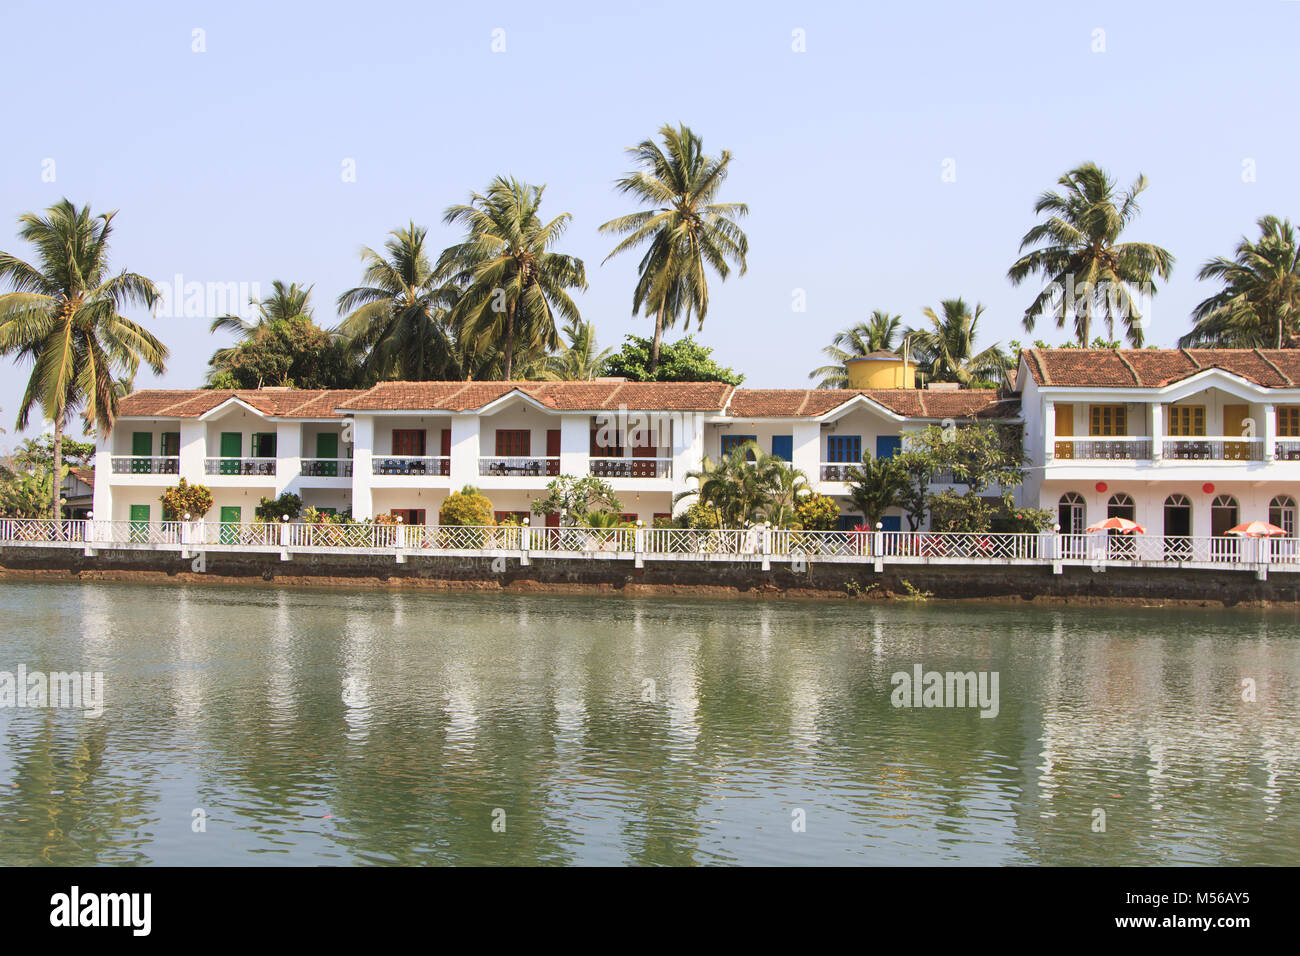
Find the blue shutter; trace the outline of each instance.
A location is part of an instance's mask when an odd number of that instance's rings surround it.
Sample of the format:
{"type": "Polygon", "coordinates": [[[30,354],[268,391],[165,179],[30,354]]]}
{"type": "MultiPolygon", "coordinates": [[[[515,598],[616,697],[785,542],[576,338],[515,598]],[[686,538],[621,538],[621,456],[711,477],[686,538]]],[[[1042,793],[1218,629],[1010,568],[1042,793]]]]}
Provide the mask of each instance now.
{"type": "Polygon", "coordinates": [[[829,461],[839,463],[857,463],[861,461],[861,436],[830,436],[828,444],[829,461]]]}
{"type": "Polygon", "coordinates": [[[891,458],[901,450],[901,436],[892,436],[882,435],[877,437],[876,442],[876,458],[891,458]]]}
{"type": "Polygon", "coordinates": [[[723,435],[721,438],[721,452],[725,455],[733,451],[735,448],[748,442],[756,441],[756,435],[723,435]]]}
{"type": "Polygon", "coordinates": [[[792,435],[774,435],[772,438],[772,454],[788,462],[792,461],[793,439],[792,435]]]}
{"type": "Polygon", "coordinates": [[[882,531],[887,532],[897,532],[902,530],[901,525],[901,516],[881,516],[882,531]]]}

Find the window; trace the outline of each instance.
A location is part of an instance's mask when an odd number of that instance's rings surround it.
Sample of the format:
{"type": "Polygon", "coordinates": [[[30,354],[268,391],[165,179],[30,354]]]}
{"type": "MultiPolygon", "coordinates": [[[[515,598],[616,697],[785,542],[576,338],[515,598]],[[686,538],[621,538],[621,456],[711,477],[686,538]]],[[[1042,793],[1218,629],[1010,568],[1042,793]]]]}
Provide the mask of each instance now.
{"type": "Polygon", "coordinates": [[[1291,438],[1300,437],[1300,405],[1291,405],[1287,406],[1276,406],[1276,428],[1278,437],[1291,438]]]}
{"type": "Polygon", "coordinates": [[[590,430],[590,457],[597,458],[623,458],[625,453],[621,435],[612,427],[590,430]]]}
{"type": "Polygon", "coordinates": [[[162,456],[175,457],[179,455],[180,441],[180,432],[164,432],[161,436],[161,452],[162,456]]]}
{"type": "Polygon", "coordinates": [[[1090,409],[1090,421],[1089,432],[1090,436],[1127,436],[1127,406],[1121,405],[1092,405],[1090,409]]]}
{"type": "Polygon", "coordinates": [[[1273,498],[1269,506],[1269,515],[1268,522],[1285,530],[1287,537],[1295,537],[1296,527],[1296,503],[1292,497],[1285,495],[1280,495],[1273,498]]]}
{"type": "Polygon", "coordinates": [[[833,435],[827,438],[828,462],[860,463],[862,456],[860,436],[847,436],[833,435]]]}
{"type": "Polygon", "coordinates": [[[426,432],[422,429],[393,429],[391,438],[393,455],[421,457],[426,454],[426,447],[425,442],[426,432]]]}
{"type": "Polygon", "coordinates": [[[1117,493],[1109,499],[1107,517],[1117,517],[1135,521],[1135,504],[1133,498],[1125,493],[1117,493]]]}
{"type": "Polygon", "coordinates": [[[424,525],[426,513],[425,509],[392,509],[391,514],[394,518],[400,518],[403,525],[424,525]]]}
{"type": "Polygon", "coordinates": [[[252,457],[265,458],[276,458],[277,435],[273,433],[254,433],[251,438],[250,449],[252,457]]]}
{"type": "Polygon", "coordinates": [[[531,432],[526,429],[497,429],[496,434],[496,457],[526,457],[530,456],[531,438],[531,432]]]}
{"type": "MultiPolygon", "coordinates": [[[[748,442],[756,442],[756,435],[721,435],[721,451],[723,455],[727,455],[742,445],[748,442]]],[[[753,457],[752,452],[750,457],[753,457]]]]}
{"type": "Polygon", "coordinates": [[[1225,536],[1227,531],[1238,524],[1238,516],[1239,508],[1237,500],[1229,495],[1218,495],[1211,504],[1211,535],[1217,537],[1225,536]]]}
{"type": "Polygon", "coordinates": [[[1066,492],[1060,499],[1058,505],[1058,522],[1060,526],[1060,533],[1075,535],[1084,533],[1086,508],[1083,497],[1078,492],[1066,492]]]}
{"type": "Polygon", "coordinates": [[[1167,433],[1171,436],[1179,437],[1198,436],[1205,436],[1205,406],[1169,406],[1167,433]]]}

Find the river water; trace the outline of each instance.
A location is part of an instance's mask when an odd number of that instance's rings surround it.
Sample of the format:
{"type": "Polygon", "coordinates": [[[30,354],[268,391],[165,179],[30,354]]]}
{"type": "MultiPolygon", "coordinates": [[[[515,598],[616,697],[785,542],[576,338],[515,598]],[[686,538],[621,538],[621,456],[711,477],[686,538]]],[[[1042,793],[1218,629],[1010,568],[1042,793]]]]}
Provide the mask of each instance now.
{"type": "Polygon", "coordinates": [[[6,864],[1278,864],[1300,864],[1300,617],[1289,611],[1057,608],[917,602],[768,602],[9,582],[0,584],[0,672],[99,672],[105,681],[102,716],[72,708],[0,706],[0,863],[6,864]],[[973,672],[991,696],[978,706],[898,706],[895,674],[913,675],[973,672]]]}

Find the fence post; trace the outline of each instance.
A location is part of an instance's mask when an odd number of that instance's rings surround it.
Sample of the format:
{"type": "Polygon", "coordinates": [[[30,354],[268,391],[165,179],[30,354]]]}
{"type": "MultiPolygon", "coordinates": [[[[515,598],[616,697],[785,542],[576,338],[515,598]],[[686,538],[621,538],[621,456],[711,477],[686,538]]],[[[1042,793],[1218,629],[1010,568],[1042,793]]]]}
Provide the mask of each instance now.
{"type": "Polygon", "coordinates": [[[884,542],[883,523],[878,521],[872,534],[872,553],[874,557],[874,570],[877,574],[883,572],[884,558],[884,542]]]}
{"type": "Polygon", "coordinates": [[[521,566],[528,566],[530,562],[529,554],[531,546],[531,536],[530,517],[524,516],[522,525],[519,529],[520,562],[521,566]]]}
{"type": "Polygon", "coordinates": [[[643,521],[638,518],[633,534],[634,556],[634,566],[637,568],[644,568],[645,540],[645,530],[643,521]]]}

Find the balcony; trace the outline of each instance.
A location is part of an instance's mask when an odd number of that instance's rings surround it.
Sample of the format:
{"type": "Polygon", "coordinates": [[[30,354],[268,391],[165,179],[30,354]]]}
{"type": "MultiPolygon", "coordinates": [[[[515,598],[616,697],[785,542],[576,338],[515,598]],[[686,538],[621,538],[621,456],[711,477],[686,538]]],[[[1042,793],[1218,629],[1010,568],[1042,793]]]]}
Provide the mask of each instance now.
{"type": "Polygon", "coordinates": [[[149,457],[133,456],[111,456],[111,473],[116,474],[158,474],[173,475],[179,473],[179,456],[153,456],[149,457]]]}
{"type": "Polygon", "coordinates": [[[372,474],[387,476],[448,476],[450,472],[450,456],[383,456],[372,458],[372,474]]]}
{"type": "Polygon", "coordinates": [[[527,477],[556,476],[560,475],[560,457],[516,457],[483,456],[479,458],[479,476],[523,476],[527,477]]]}
{"type": "Polygon", "coordinates": [[[851,462],[823,462],[820,466],[820,480],[827,481],[846,482],[850,480],[850,471],[857,467],[859,463],[851,462]]]}
{"type": "Polygon", "coordinates": [[[351,459],[333,459],[305,458],[301,461],[300,474],[304,477],[335,478],[336,477],[351,478],[353,474],[353,463],[351,459]]]}
{"type": "Polygon", "coordinates": [[[1264,457],[1264,443],[1262,439],[1252,438],[1211,436],[1189,438],[1165,439],[1162,444],[1164,458],[1172,460],[1261,461],[1264,457]]]}
{"type": "Polygon", "coordinates": [[[218,458],[205,458],[204,474],[218,476],[274,476],[277,472],[277,459],[264,457],[222,457],[218,458]]]}
{"type": "Polygon", "coordinates": [[[1058,460],[1149,460],[1152,456],[1152,441],[1149,437],[1139,436],[1117,436],[1098,438],[1059,438],[1054,443],[1054,458],[1058,460]]]}
{"type": "Polygon", "coordinates": [[[594,477],[605,478],[671,478],[672,458],[588,458],[588,473],[594,477]]]}
{"type": "Polygon", "coordinates": [[[1275,457],[1277,461],[1300,461],[1300,438],[1288,438],[1286,439],[1280,439],[1275,442],[1275,457]]]}

